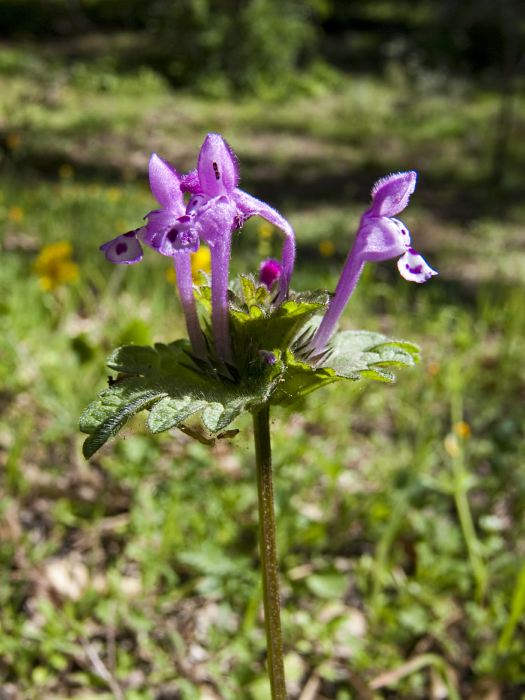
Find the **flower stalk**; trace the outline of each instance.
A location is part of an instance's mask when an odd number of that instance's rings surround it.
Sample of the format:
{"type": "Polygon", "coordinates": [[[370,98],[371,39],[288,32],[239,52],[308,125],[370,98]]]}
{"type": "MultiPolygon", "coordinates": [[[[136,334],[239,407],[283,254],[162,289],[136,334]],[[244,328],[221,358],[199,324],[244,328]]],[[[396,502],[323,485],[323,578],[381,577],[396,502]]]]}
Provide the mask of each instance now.
{"type": "Polygon", "coordinates": [[[253,411],[254,436],[257,476],[259,523],[259,542],[262,576],[265,624],[267,643],[267,660],[272,700],[286,700],[286,692],[280,614],[279,575],[276,541],[276,533],[272,475],[271,449],[269,419],[269,406],[265,405],[261,408],[253,411]]]}
{"type": "Polygon", "coordinates": [[[206,357],[206,346],[203,334],[200,328],[193,288],[193,276],[192,271],[191,258],[189,253],[180,253],[173,256],[178,288],[189,338],[192,346],[193,352],[198,356],[202,358],[206,357]]]}

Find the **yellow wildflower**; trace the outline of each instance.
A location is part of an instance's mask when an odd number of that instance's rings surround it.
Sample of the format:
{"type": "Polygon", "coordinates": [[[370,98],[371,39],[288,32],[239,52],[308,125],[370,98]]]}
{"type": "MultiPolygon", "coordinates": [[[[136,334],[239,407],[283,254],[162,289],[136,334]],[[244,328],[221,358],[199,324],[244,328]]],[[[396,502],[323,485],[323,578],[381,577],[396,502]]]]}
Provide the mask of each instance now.
{"type": "Polygon", "coordinates": [[[58,171],[59,177],[63,180],[71,180],[74,175],[74,168],[70,164],[66,163],[60,166],[58,171]]]}
{"type": "Polygon", "coordinates": [[[15,205],[10,208],[8,212],[8,219],[15,223],[19,223],[23,220],[24,216],[24,212],[22,207],[15,205]]]}
{"type": "Polygon", "coordinates": [[[468,423],[464,421],[460,421],[453,426],[454,433],[461,439],[468,439],[471,435],[471,429],[468,423]]]}
{"type": "Polygon", "coordinates": [[[72,252],[72,247],[70,242],[66,241],[60,241],[43,247],[34,264],[34,270],[39,279],[40,288],[44,291],[52,291],[62,284],[66,284],[75,281],[78,277],[78,266],[71,260],[72,252]]]}
{"type": "Polygon", "coordinates": [[[318,246],[319,253],[324,257],[330,257],[334,254],[335,250],[335,246],[333,242],[329,240],[321,240],[318,246]]]}
{"type": "MultiPolygon", "coordinates": [[[[202,271],[210,275],[211,269],[211,251],[207,246],[201,245],[197,251],[191,254],[191,265],[193,282],[196,283],[200,282],[200,277],[199,273],[202,271]]],[[[167,270],[166,277],[169,282],[176,283],[176,274],[173,266],[167,270]]]]}
{"type": "Polygon", "coordinates": [[[198,280],[200,271],[210,274],[211,272],[211,250],[206,246],[200,246],[198,250],[191,255],[191,261],[192,275],[194,282],[198,280]]]}

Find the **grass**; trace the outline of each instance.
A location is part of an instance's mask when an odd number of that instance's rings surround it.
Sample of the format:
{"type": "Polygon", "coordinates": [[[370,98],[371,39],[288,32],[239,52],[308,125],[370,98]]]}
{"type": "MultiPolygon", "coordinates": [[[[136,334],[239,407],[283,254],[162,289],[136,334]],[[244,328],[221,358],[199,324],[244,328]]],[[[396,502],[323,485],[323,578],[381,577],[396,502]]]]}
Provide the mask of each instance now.
{"type": "MultiPolygon", "coordinates": [[[[209,101],[190,94],[174,94],[151,72],[123,77],[100,65],[66,64],[38,52],[3,46],[0,52],[1,219],[2,225],[0,420],[0,685],[7,698],[126,698],[130,700],[212,698],[262,700],[268,696],[263,665],[264,643],[257,564],[256,490],[249,419],[239,419],[240,436],[209,449],[180,433],[149,438],[140,419],[88,465],[81,458],[77,419],[82,408],[105,383],[104,357],[119,343],[174,339],[183,333],[180,310],[165,262],[150,256],[140,265],[126,270],[110,268],[96,250],[102,242],[133,226],[153,204],[144,177],[148,153],[154,149],[187,169],[206,130],[222,130],[240,155],[244,188],[275,203],[296,227],[300,252],[294,287],[333,287],[372,181],[389,171],[415,167],[422,171],[418,191],[405,217],[418,246],[441,275],[423,288],[403,282],[391,263],[368,269],[345,317],[345,326],[381,331],[422,344],[423,364],[401,375],[397,386],[329,387],[292,410],[275,412],[273,426],[286,662],[292,698],[523,698],[525,693],[524,590],[525,424],[523,363],[525,266],[522,232],[523,201],[515,195],[523,186],[525,104],[518,102],[507,180],[499,194],[487,188],[491,154],[487,134],[498,107],[496,98],[465,85],[446,86],[430,75],[411,82],[395,71],[385,79],[353,78],[330,90],[282,103],[209,101]],[[62,240],[72,241],[79,279],[45,294],[40,287],[33,264],[43,245],[62,240]],[[321,257],[318,245],[333,242],[333,254],[321,257]]],[[[235,270],[255,270],[261,257],[278,252],[279,240],[260,238],[256,221],[235,242],[235,270]]]]}

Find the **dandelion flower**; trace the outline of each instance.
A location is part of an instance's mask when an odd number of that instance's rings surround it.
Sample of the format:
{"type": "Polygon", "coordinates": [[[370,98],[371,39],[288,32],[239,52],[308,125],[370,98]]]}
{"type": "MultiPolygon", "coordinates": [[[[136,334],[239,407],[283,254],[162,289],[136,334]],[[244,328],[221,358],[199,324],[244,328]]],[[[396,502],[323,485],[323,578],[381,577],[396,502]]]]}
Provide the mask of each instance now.
{"type": "Polygon", "coordinates": [[[34,264],[34,272],[38,276],[40,286],[43,291],[53,291],[58,287],[75,281],[78,277],[78,266],[72,260],[72,247],[70,242],[66,241],[60,241],[48,245],[43,248],[39,254],[34,264]]]}

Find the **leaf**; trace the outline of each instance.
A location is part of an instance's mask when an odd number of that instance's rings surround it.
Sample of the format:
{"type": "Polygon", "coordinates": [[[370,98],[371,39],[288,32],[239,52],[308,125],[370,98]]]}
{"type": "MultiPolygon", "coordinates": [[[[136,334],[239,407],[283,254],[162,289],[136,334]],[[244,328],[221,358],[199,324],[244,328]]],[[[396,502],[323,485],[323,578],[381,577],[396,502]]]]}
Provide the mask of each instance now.
{"type": "Polygon", "coordinates": [[[159,433],[177,426],[202,409],[207,405],[206,401],[200,399],[195,400],[189,394],[179,399],[175,399],[170,397],[165,397],[153,406],[148,417],[148,427],[152,433],[159,433]]]}
{"type": "Polygon", "coordinates": [[[256,304],[256,286],[253,278],[245,275],[240,275],[240,281],[242,292],[244,298],[244,302],[249,308],[252,304],[256,304]]]}
{"type": "Polygon", "coordinates": [[[391,382],[396,378],[385,367],[398,367],[413,366],[417,360],[419,351],[417,346],[401,341],[393,341],[380,334],[363,331],[345,331],[337,334],[330,345],[332,351],[324,365],[333,369],[339,377],[356,380],[361,377],[365,377],[379,381],[391,382]]]}
{"type": "Polygon", "coordinates": [[[285,364],[286,368],[282,380],[277,387],[271,401],[275,405],[287,405],[328,384],[338,380],[339,378],[334,371],[329,368],[321,368],[317,369],[306,363],[299,360],[295,359],[292,352],[288,351],[286,354],[285,364]]]}
{"type": "Polygon", "coordinates": [[[168,345],[158,344],[154,347],[128,346],[116,350],[109,359],[110,367],[124,374],[117,382],[100,393],[99,397],[87,407],[80,419],[80,429],[90,435],[84,443],[84,453],[87,459],[120,430],[129,418],[145,408],[150,410],[147,425],[151,432],[156,433],[178,426],[182,427],[185,420],[200,413],[203,428],[208,433],[216,435],[221,432],[242,412],[267,401],[280,378],[283,368],[279,350],[275,352],[276,362],[269,366],[260,356],[247,375],[238,382],[222,380],[218,372],[203,360],[199,367],[193,365],[188,341],[178,341],[168,345]]]}
{"type": "Polygon", "coordinates": [[[401,341],[393,341],[380,334],[363,331],[346,331],[337,334],[330,344],[328,355],[322,366],[316,367],[295,357],[289,350],[285,357],[285,370],[283,378],[272,398],[272,404],[287,405],[330,383],[344,379],[355,381],[365,378],[388,383],[395,381],[395,375],[387,368],[411,366],[417,361],[419,350],[415,345],[401,341]]]}
{"type": "Polygon", "coordinates": [[[158,400],[165,395],[162,389],[149,386],[140,380],[128,379],[125,387],[120,385],[116,388],[110,388],[101,393],[98,399],[87,407],[80,419],[80,429],[84,432],[91,433],[84,443],[83,448],[83,453],[87,460],[113,436],[117,433],[129,418],[158,400]]]}

